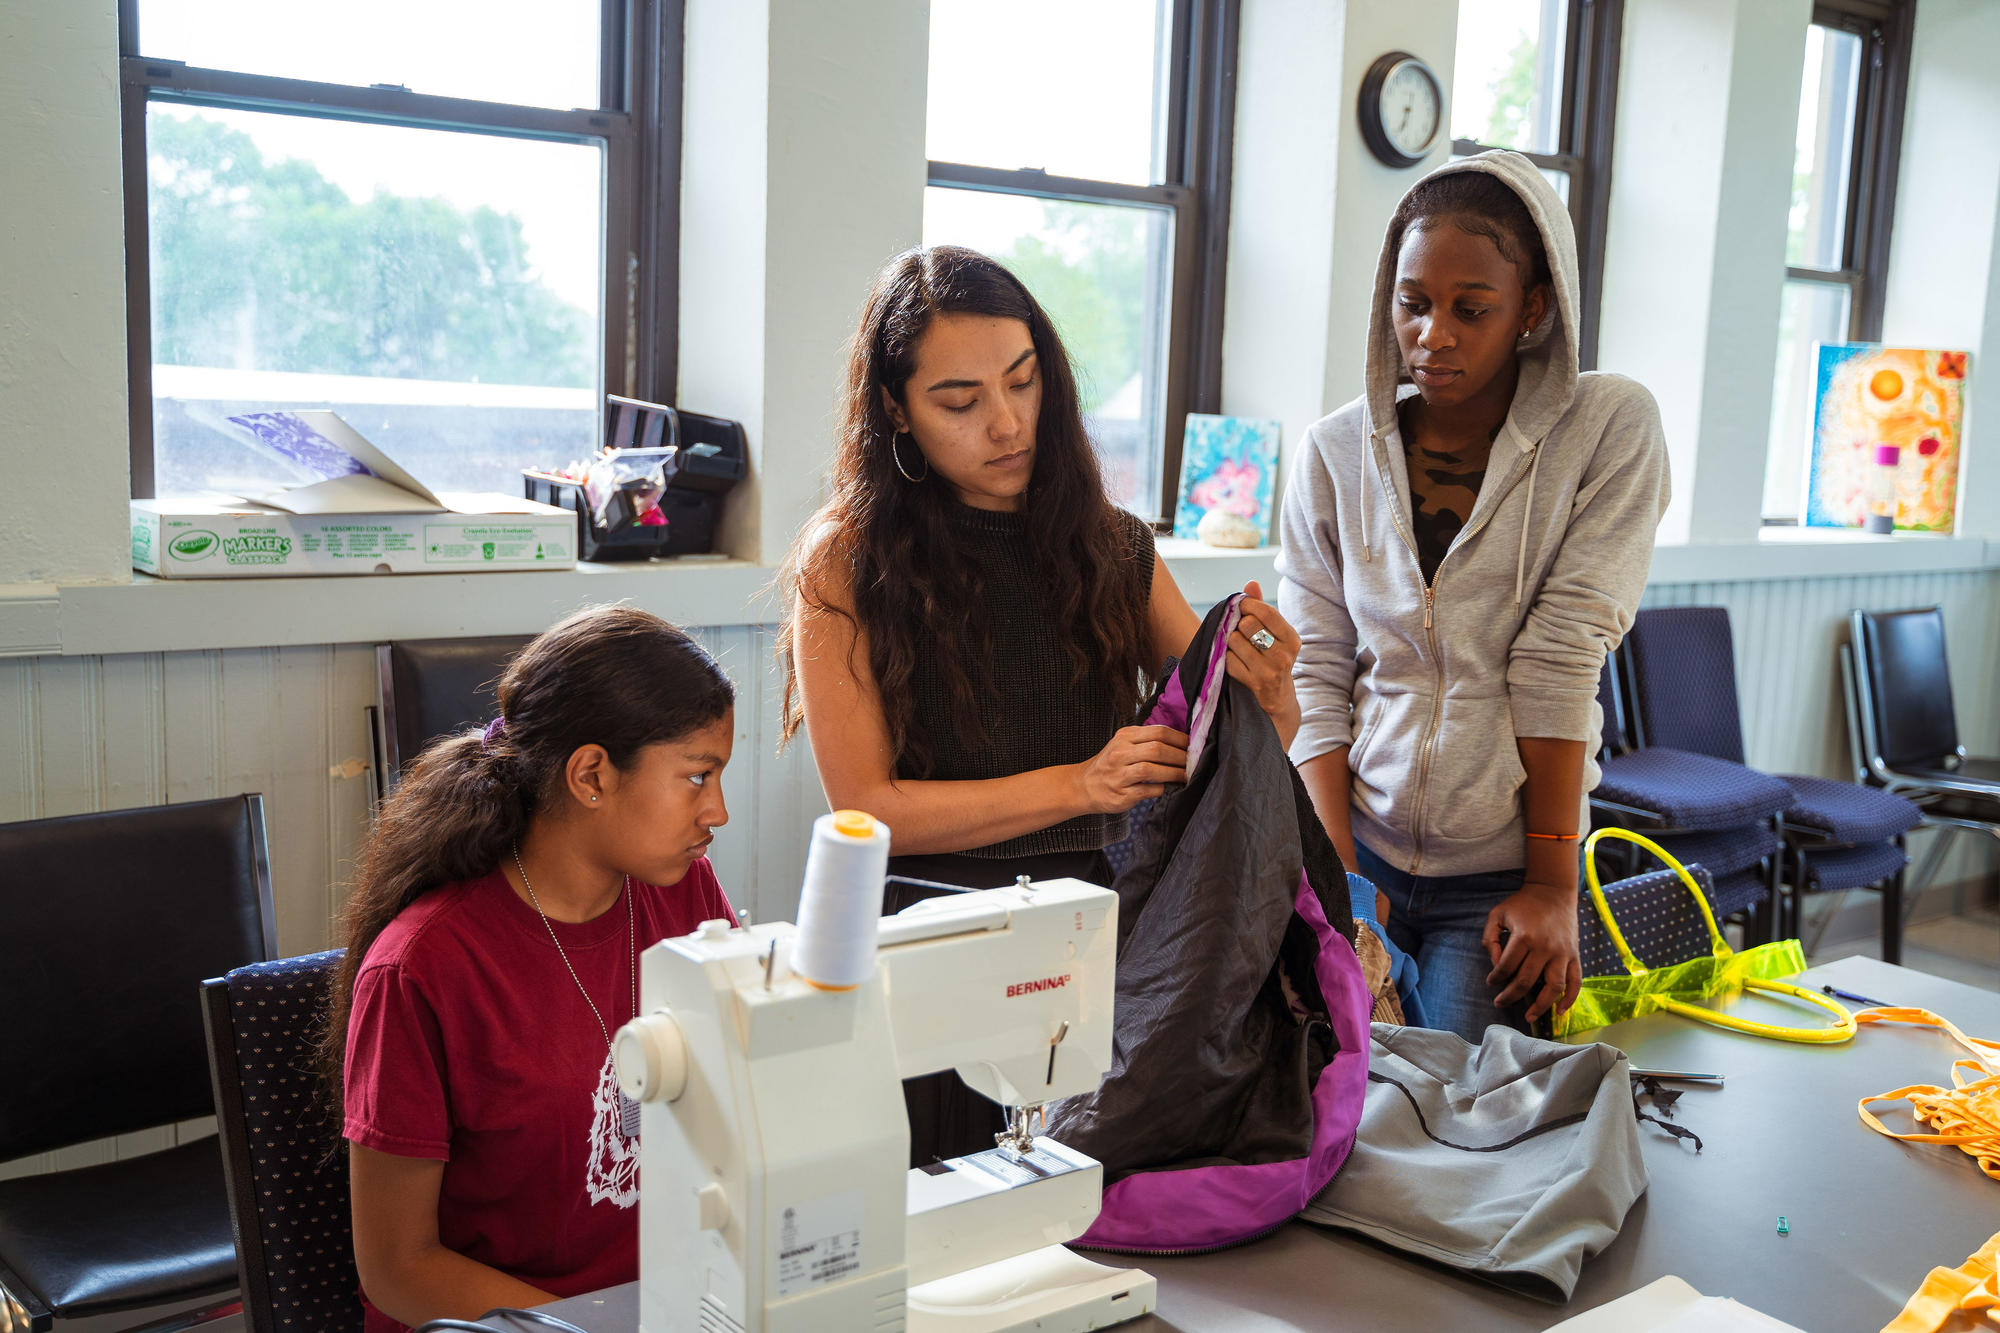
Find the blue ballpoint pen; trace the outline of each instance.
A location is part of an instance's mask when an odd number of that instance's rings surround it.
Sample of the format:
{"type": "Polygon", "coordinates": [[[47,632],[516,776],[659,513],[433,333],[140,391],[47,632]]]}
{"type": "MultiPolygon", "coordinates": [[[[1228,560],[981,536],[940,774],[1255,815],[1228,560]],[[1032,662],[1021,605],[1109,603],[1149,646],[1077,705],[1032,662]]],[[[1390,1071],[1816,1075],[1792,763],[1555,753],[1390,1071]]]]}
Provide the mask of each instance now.
{"type": "Polygon", "coordinates": [[[1840,989],[1829,984],[1822,984],[1823,992],[1833,997],[1867,1007],[1897,1007],[1884,1002],[1840,989]]]}

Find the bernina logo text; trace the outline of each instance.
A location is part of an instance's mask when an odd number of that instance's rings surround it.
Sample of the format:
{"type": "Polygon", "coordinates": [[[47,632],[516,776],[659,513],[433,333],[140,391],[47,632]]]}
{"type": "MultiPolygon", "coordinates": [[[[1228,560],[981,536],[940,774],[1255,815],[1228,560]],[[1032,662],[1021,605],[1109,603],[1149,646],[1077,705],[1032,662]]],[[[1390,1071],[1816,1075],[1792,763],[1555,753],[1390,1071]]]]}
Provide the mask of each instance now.
{"type": "Polygon", "coordinates": [[[1067,985],[1071,979],[1071,973],[1038,979],[1008,985],[1006,992],[1008,998],[1049,990],[1058,989],[1067,985]]]}

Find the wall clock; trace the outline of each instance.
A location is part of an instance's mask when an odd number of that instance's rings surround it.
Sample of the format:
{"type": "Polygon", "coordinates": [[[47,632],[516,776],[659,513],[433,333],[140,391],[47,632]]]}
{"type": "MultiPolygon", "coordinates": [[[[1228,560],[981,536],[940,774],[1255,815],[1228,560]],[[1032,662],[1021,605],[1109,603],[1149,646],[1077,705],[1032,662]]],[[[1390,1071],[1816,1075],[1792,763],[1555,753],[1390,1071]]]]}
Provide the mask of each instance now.
{"type": "Polygon", "coordinates": [[[1361,85],[1358,108],[1360,125],[1365,142],[1379,160],[1392,167],[1408,167],[1420,163],[1436,142],[1443,125],[1444,98],[1440,84],[1427,64],[1410,53],[1395,51],[1383,55],[1372,63],[1361,85]]]}

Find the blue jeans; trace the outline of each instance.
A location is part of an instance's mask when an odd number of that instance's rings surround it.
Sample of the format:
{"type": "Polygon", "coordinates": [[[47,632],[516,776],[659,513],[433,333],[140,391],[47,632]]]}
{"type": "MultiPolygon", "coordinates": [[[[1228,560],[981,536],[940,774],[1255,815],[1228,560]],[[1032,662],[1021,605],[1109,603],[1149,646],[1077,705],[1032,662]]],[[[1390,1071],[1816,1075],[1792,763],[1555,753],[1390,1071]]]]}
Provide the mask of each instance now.
{"type": "Polygon", "coordinates": [[[1523,869],[1448,877],[1412,876],[1393,867],[1357,841],[1357,872],[1374,883],[1390,902],[1389,919],[1384,923],[1391,941],[1418,961],[1418,992],[1430,1027],[1451,1031],[1477,1045],[1488,1025],[1498,1023],[1526,1030],[1523,1005],[1495,1006],[1498,989],[1485,982],[1492,965],[1481,939],[1489,912],[1523,886],[1523,869]]]}

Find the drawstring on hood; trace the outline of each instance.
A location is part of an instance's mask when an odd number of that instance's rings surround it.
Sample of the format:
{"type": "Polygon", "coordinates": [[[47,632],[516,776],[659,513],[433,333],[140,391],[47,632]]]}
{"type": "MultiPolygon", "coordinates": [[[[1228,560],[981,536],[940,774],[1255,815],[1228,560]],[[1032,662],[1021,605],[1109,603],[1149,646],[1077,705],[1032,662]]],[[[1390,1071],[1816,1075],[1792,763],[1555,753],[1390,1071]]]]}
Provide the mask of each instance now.
{"type": "MultiPolygon", "coordinates": [[[[1567,209],[1538,168],[1521,154],[1496,150],[1448,163],[1428,174],[1413,190],[1432,178],[1458,172],[1475,171],[1494,176],[1520,197],[1539,230],[1548,265],[1553,299],[1548,312],[1517,349],[1519,371],[1514,398],[1502,431],[1529,455],[1529,520],[1532,516],[1533,492],[1539,473],[1543,442],[1575,399],[1579,367],[1577,336],[1579,296],[1573,226],[1567,209]]],[[[1369,452],[1396,425],[1399,388],[1407,380],[1394,324],[1393,307],[1398,238],[1388,233],[1378,259],[1365,362],[1369,452]]],[[[1529,522],[1524,518],[1518,550],[1513,605],[1517,610],[1526,591],[1529,522]]],[[[1363,560],[1375,558],[1368,527],[1370,487],[1364,484],[1360,500],[1363,560]]],[[[1396,505],[1404,501],[1378,459],[1365,465],[1396,505]]]]}

